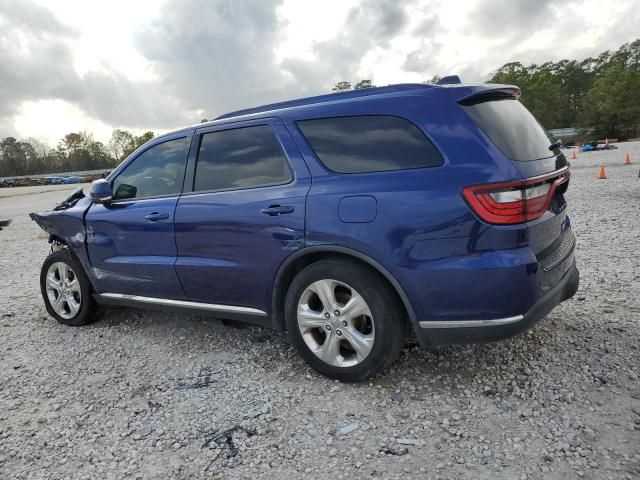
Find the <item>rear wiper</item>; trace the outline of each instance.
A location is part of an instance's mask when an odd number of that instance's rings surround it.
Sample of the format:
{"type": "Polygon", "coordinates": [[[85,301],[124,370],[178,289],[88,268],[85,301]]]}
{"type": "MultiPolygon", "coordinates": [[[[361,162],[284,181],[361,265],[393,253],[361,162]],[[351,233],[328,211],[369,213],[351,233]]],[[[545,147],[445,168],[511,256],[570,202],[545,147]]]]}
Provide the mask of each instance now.
{"type": "Polygon", "coordinates": [[[558,148],[562,145],[562,141],[561,140],[557,140],[548,147],[550,151],[552,151],[558,148]]]}

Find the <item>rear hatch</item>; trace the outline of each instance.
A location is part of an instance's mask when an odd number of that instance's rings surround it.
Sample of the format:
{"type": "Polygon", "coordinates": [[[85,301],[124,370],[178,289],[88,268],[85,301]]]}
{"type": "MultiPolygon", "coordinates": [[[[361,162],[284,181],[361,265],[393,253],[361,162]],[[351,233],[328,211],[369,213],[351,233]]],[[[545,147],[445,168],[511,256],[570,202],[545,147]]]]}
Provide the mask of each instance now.
{"type": "Polygon", "coordinates": [[[554,283],[557,279],[552,277],[560,276],[571,266],[566,264],[574,247],[575,242],[566,213],[565,193],[569,183],[569,164],[553,139],[526,108],[518,101],[519,89],[512,87],[485,91],[464,98],[458,102],[475,123],[503,154],[515,164],[523,179],[515,182],[507,182],[492,189],[485,186],[475,189],[473,198],[466,195],[467,199],[482,200],[482,194],[488,200],[486,208],[499,214],[502,208],[508,213],[507,207],[518,206],[517,201],[519,197],[527,207],[519,220],[516,215],[509,221],[491,223],[526,223],[529,235],[529,242],[549,282],[554,283]]]}

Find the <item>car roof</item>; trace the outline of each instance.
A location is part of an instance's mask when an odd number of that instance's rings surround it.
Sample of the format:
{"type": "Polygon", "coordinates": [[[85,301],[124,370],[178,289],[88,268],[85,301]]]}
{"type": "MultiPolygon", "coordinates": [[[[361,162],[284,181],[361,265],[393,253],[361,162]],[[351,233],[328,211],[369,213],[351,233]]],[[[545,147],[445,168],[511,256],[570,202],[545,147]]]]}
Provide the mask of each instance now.
{"type": "Polygon", "coordinates": [[[219,116],[214,120],[220,120],[235,117],[286,109],[294,107],[307,106],[333,102],[346,101],[351,99],[385,94],[428,89],[436,87],[434,84],[396,84],[382,87],[372,87],[320,95],[263,105],[257,107],[239,110],[231,112],[219,116]]]}
{"type": "Polygon", "coordinates": [[[434,89],[451,90],[455,89],[459,91],[457,100],[470,97],[489,90],[518,89],[511,85],[487,84],[464,84],[458,83],[440,84],[404,83],[378,87],[374,87],[338,92],[268,104],[251,108],[237,110],[223,114],[210,121],[195,124],[169,132],[155,138],[159,138],[189,130],[224,124],[246,119],[253,119],[278,116],[282,111],[294,108],[316,107],[328,103],[345,102],[366,97],[373,99],[381,95],[423,92],[434,89]]]}
{"type": "Polygon", "coordinates": [[[223,114],[210,121],[200,123],[177,129],[156,137],[156,139],[185,131],[237,121],[243,117],[248,117],[255,118],[263,116],[277,116],[279,112],[290,108],[310,106],[315,106],[331,102],[348,101],[357,98],[403,92],[416,91],[422,91],[434,88],[441,88],[446,87],[433,84],[415,84],[408,83],[404,84],[397,84],[380,87],[372,87],[320,95],[268,104],[256,107],[238,110],[223,114]]]}

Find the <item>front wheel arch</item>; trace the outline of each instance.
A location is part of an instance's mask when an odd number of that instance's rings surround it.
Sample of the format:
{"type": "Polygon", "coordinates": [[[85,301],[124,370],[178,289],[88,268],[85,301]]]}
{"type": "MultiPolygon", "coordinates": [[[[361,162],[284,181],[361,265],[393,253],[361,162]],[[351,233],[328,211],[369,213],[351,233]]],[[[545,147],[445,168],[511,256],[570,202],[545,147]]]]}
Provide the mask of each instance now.
{"type": "Polygon", "coordinates": [[[406,313],[411,325],[415,328],[418,324],[415,312],[409,299],[401,285],[385,267],[373,258],[359,251],[346,247],[334,245],[319,245],[301,249],[287,258],[280,267],[276,275],[272,292],[272,322],[274,329],[282,331],[286,330],[284,311],[285,300],[288,288],[296,274],[305,267],[318,261],[330,258],[341,257],[347,260],[359,262],[373,269],[384,278],[395,292],[406,313]]]}

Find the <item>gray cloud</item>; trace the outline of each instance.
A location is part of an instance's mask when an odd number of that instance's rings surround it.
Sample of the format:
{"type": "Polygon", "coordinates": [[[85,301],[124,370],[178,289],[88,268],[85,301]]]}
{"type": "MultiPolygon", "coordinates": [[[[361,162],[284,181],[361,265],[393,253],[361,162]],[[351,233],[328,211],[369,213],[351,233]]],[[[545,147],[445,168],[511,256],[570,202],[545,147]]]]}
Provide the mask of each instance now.
{"type": "Polygon", "coordinates": [[[444,31],[443,27],[437,15],[433,13],[435,7],[430,5],[427,10],[419,13],[425,17],[412,29],[411,33],[416,39],[417,48],[409,52],[406,56],[402,67],[403,71],[418,73],[425,75],[425,80],[435,75],[447,75],[449,72],[442,71],[442,66],[438,60],[442,45],[438,38],[444,31]]]}
{"type": "Polygon", "coordinates": [[[473,63],[462,67],[463,79],[478,81],[485,81],[501,66],[509,62],[518,61],[526,65],[564,59],[574,59],[578,60],[597,55],[608,49],[617,49],[622,44],[638,38],[636,25],[640,22],[640,11],[633,1],[620,1],[616,6],[621,8],[623,13],[611,18],[603,19],[603,23],[613,19],[612,25],[595,33],[592,44],[581,48],[569,47],[566,40],[574,38],[584,33],[584,25],[579,16],[581,12],[581,3],[577,1],[544,0],[540,2],[492,0],[479,6],[470,19],[477,15],[478,24],[473,20],[473,28],[478,27],[479,32],[490,38],[499,35],[499,44],[485,53],[473,63]],[[524,43],[531,35],[542,30],[549,41],[549,46],[536,48],[524,43]],[[493,34],[489,33],[492,28],[496,31],[493,34]]]}
{"type": "Polygon", "coordinates": [[[336,37],[313,45],[314,59],[285,58],[280,64],[275,55],[275,47],[280,40],[279,32],[283,26],[275,11],[282,0],[268,0],[252,2],[209,2],[202,0],[171,1],[163,6],[162,11],[153,25],[139,34],[137,44],[140,51],[151,63],[153,70],[162,80],[172,94],[183,99],[189,108],[206,110],[208,117],[227,111],[300,96],[324,93],[339,80],[352,79],[364,55],[372,48],[386,46],[408,23],[407,9],[412,2],[400,4],[394,0],[366,0],[348,12],[345,23],[336,37]],[[197,21],[193,20],[197,11],[197,21]]]}
{"type": "Polygon", "coordinates": [[[432,76],[437,74],[446,75],[447,73],[439,70],[440,65],[437,59],[443,45],[438,40],[438,35],[442,33],[443,29],[441,23],[436,15],[428,16],[421,20],[417,26],[413,29],[412,33],[416,38],[417,48],[406,55],[405,61],[402,67],[403,71],[425,74],[432,76]]]}
{"type": "Polygon", "coordinates": [[[436,16],[429,16],[420,21],[420,23],[413,29],[412,34],[418,37],[433,36],[437,34],[442,31],[442,26],[439,20],[436,16]]]}
{"type": "Polygon", "coordinates": [[[193,109],[204,109],[209,116],[233,109],[246,107],[269,100],[278,100],[284,97],[288,88],[294,87],[283,71],[278,68],[274,51],[278,39],[279,21],[275,11],[281,0],[269,0],[252,2],[236,1],[210,2],[202,0],[172,0],[163,6],[162,10],[153,24],[138,35],[137,42],[138,49],[151,63],[151,67],[171,94],[182,99],[187,107],[193,109]]]}
{"type": "Polygon", "coordinates": [[[0,2],[0,119],[4,120],[13,115],[22,101],[43,98],[56,98],[77,99],[77,78],[73,70],[71,54],[66,41],[74,38],[76,34],[72,29],[58,22],[49,11],[26,2],[22,3],[5,0],[0,2]]]}
{"type": "Polygon", "coordinates": [[[187,118],[187,109],[174,97],[164,94],[158,85],[131,81],[118,72],[92,72],[82,77],[75,72],[70,44],[78,38],[78,31],[58,21],[49,10],[27,1],[15,2],[0,0],[0,123],[5,136],[12,130],[7,126],[23,102],[52,99],[62,99],[75,105],[87,113],[107,123],[135,128],[146,125],[155,128],[173,127],[196,120],[187,118]]]}
{"type": "Polygon", "coordinates": [[[82,88],[83,96],[80,106],[89,115],[111,125],[120,125],[135,128],[160,128],[165,129],[179,127],[199,120],[194,112],[190,114],[185,102],[181,99],[165,92],[162,84],[156,82],[142,81],[133,82],[120,73],[112,72],[107,74],[95,72],[90,72],[82,77],[82,88]]]}
{"type": "Polygon", "coordinates": [[[407,55],[403,64],[402,69],[405,71],[419,73],[423,74],[430,71],[434,71],[438,64],[435,60],[440,45],[434,42],[423,41],[418,49],[414,50],[407,55]]]}
{"type": "Polygon", "coordinates": [[[76,33],[75,29],[63,24],[48,10],[44,8],[34,6],[31,2],[25,1],[18,2],[9,0],[0,0],[0,18],[3,25],[3,29],[9,28],[18,29],[25,28],[35,30],[41,35],[68,36],[76,33]]]}
{"type": "Polygon", "coordinates": [[[343,80],[352,79],[362,59],[370,49],[388,47],[390,41],[404,30],[409,21],[408,9],[413,5],[414,1],[399,2],[395,0],[365,0],[349,11],[345,23],[337,36],[327,41],[317,43],[314,47],[314,52],[318,58],[319,62],[330,66],[335,75],[333,80],[343,80]]]}
{"type": "Polygon", "coordinates": [[[557,0],[487,0],[478,3],[476,8],[467,17],[467,23],[474,32],[490,38],[500,37],[508,41],[508,37],[514,32],[518,32],[520,36],[524,38],[536,30],[551,25],[559,14],[558,10],[554,8],[556,3],[567,5],[567,1],[557,0]]]}

